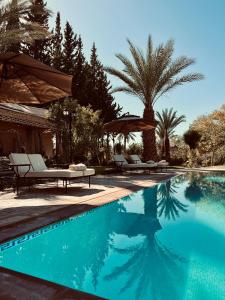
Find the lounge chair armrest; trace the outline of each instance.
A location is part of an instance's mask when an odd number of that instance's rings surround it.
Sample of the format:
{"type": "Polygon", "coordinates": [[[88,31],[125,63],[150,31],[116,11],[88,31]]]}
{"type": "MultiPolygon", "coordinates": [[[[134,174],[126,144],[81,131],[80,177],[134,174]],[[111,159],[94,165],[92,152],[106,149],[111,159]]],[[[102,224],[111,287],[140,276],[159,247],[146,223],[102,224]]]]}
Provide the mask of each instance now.
{"type": "Polygon", "coordinates": [[[14,172],[18,178],[19,176],[20,178],[19,169],[17,168],[22,167],[29,167],[28,171],[24,174],[24,178],[27,174],[28,173],[29,173],[31,169],[31,164],[25,163],[27,164],[20,163],[22,164],[14,164],[10,163],[9,166],[10,167],[11,167],[14,172]]]}

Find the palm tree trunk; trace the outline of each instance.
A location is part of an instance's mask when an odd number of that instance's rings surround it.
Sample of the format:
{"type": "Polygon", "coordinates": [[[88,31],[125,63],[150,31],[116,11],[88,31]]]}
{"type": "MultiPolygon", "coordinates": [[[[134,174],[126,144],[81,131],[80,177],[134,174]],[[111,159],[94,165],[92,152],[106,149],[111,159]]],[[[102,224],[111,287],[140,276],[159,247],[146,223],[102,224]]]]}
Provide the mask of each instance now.
{"type": "Polygon", "coordinates": [[[110,160],[110,156],[109,145],[109,133],[107,133],[106,140],[106,149],[107,149],[106,153],[106,157],[107,161],[110,160]]]}
{"type": "Polygon", "coordinates": [[[166,135],[165,140],[165,157],[168,162],[170,161],[170,143],[168,135],[166,135]]]}
{"type": "Polygon", "coordinates": [[[115,156],[115,139],[114,135],[112,135],[113,149],[113,153],[115,156]]]}
{"type": "Polygon", "coordinates": [[[160,156],[162,160],[164,158],[165,154],[165,139],[164,137],[161,141],[161,156],[160,156]]]}
{"type": "Polygon", "coordinates": [[[124,151],[126,154],[126,145],[127,139],[126,135],[124,135],[124,151]]]}
{"type": "Polygon", "coordinates": [[[144,189],[143,192],[144,208],[144,212],[145,216],[152,217],[150,218],[157,219],[157,194],[158,188],[159,187],[155,186],[150,189],[144,189]]]}
{"type": "MultiPolygon", "coordinates": [[[[156,161],[157,159],[156,139],[155,132],[155,128],[148,130],[143,132],[143,147],[144,145],[143,157],[145,161],[152,160],[156,161]]],[[[153,124],[155,124],[154,112],[153,109],[146,107],[145,106],[143,117],[144,121],[153,124]]]]}

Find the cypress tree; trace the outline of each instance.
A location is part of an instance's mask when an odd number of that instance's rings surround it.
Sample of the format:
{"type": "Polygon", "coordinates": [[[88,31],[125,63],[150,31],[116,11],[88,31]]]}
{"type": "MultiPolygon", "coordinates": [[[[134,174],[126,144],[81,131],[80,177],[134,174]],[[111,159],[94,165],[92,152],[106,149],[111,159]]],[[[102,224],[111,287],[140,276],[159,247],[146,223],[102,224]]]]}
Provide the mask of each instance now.
{"type": "MultiPolygon", "coordinates": [[[[49,12],[46,6],[48,4],[42,0],[31,0],[30,10],[26,18],[26,21],[32,23],[36,23],[43,27],[43,28],[48,29],[48,26],[49,12]]],[[[33,44],[31,45],[26,44],[24,48],[23,47],[23,52],[44,63],[49,64],[50,64],[51,60],[50,53],[50,41],[47,37],[47,39],[35,40],[33,44]]]]}
{"type": "Polygon", "coordinates": [[[73,31],[73,30],[68,21],[65,26],[64,35],[63,51],[62,60],[62,69],[65,73],[70,74],[72,75],[74,71],[75,58],[75,54],[77,42],[77,38],[73,31]]]}
{"type": "Polygon", "coordinates": [[[102,67],[99,77],[98,84],[98,94],[100,95],[100,99],[99,108],[97,108],[102,110],[101,118],[102,117],[104,121],[105,122],[109,122],[117,118],[120,114],[122,110],[122,107],[116,103],[114,98],[111,93],[111,85],[110,81],[107,80],[107,77],[102,67]]]}
{"type": "Polygon", "coordinates": [[[86,105],[90,104],[93,110],[101,110],[101,118],[105,121],[103,122],[108,122],[116,118],[120,112],[121,112],[122,108],[114,102],[114,99],[110,92],[111,86],[110,82],[107,79],[103,66],[100,62],[97,55],[97,49],[94,43],[91,51],[91,55],[88,76],[88,85],[87,92],[86,105]]]}
{"type": "Polygon", "coordinates": [[[97,84],[98,76],[100,75],[101,69],[101,65],[99,61],[98,62],[97,54],[97,50],[95,46],[95,43],[93,43],[93,46],[91,50],[90,67],[91,84],[93,85],[93,88],[95,88],[97,84]]]}
{"type": "Polygon", "coordinates": [[[63,36],[61,32],[61,19],[60,14],[58,11],[56,18],[55,24],[55,28],[53,32],[52,31],[53,35],[51,46],[52,46],[52,66],[59,70],[61,70],[63,67],[62,45],[63,36]]]}
{"type": "Polygon", "coordinates": [[[86,106],[89,104],[87,100],[87,80],[89,68],[84,56],[83,51],[83,45],[82,40],[80,35],[77,41],[74,65],[73,78],[73,84],[72,91],[73,97],[77,99],[81,105],[86,106]]]}

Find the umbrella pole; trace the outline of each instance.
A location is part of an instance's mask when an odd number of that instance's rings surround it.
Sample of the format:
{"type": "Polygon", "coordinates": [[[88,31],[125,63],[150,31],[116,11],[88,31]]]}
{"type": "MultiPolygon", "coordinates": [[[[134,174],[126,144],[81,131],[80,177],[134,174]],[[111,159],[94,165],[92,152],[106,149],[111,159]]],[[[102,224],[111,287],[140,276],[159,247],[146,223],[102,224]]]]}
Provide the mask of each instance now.
{"type": "Polygon", "coordinates": [[[69,116],[69,146],[70,150],[69,148],[70,154],[69,154],[70,156],[70,163],[72,163],[72,115],[70,111],[69,116]]]}

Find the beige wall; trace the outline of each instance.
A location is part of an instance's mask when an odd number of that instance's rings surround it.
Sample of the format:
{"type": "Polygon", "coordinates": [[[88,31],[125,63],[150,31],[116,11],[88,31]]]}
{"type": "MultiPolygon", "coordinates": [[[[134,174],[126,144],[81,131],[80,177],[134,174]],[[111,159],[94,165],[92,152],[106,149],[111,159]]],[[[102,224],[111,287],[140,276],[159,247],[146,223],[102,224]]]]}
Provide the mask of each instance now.
{"type": "Polygon", "coordinates": [[[0,147],[4,155],[8,156],[12,152],[21,152],[21,147],[24,147],[27,153],[45,153],[48,157],[52,157],[53,153],[52,133],[46,130],[38,128],[21,125],[0,121],[0,147]]]}

